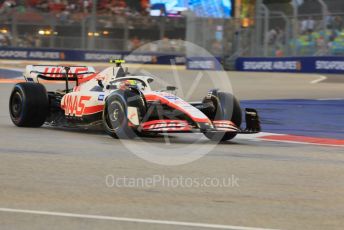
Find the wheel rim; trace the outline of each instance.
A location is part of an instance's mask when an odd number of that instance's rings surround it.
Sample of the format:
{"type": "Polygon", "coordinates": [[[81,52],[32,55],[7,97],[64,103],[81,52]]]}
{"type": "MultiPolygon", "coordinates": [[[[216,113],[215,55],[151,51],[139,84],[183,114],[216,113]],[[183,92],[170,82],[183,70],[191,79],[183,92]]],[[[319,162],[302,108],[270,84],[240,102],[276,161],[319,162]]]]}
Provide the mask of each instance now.
{"type": "Polygon", "coordinates": [[[121,103],[117,101],[113,101],[108,107],[107,111],[107,115],[106,120],[107,118],[107,123],[114,129],[112,130],[116,130],[120,128],[125,120],[125,115],[121,103]]]}
{"type": "Polygon", "coordinates": [[[12,96],[11,103],[11,114],[13,118],[18,119],[20,116],[22,112],[23,102],[21,95],[17,92],[12,96]]]}

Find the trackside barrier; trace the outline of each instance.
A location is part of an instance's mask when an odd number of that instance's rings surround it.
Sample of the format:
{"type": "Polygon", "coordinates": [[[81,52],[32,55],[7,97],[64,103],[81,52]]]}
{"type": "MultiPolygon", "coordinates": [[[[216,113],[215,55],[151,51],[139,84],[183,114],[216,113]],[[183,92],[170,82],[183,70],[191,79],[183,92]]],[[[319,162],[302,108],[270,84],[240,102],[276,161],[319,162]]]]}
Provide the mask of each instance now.
{"type": "MultiPolygon", "coordinates": [[[[127,63],[150,64],[157,64],[168,65],[172,64],[181,65],[186,65],[187,69],[200,70],[222,70],[221,58],[217,57],[186,57],[182,54],[158,53],[135,53],[115,51],[98,51],[76,50],[52,49],[38,49],[22,48],[0,47],[0,59],[25,60],[61,61],[74,61],[97,62],[106,62],[111,59],[125,59],[127,63]]],[[[283,72],[306,73],[325,73],[344,74],[344,57],[299,57],[277,58],[238,58],[236,61],[236,71],[267,72],[283,72]]]]}
{"type": "Polygon", "coordinates": [[[74,61],[97,62],[106,62],[112,59],[124,59],[128,63],[151,64],[160,64],[165,65],[173,63],[179,65],[185,65],[185,59],[184,55],[164,53],[136,53],[113,51],[97,51],[75,50],[51,49],[38,49],[20,48],[0,47],[0,59],[23,60],[65,61],[74,61]]]}
{"type": "Polygon", "coordinates": [[[321,73],[344,74],[344,57],[323,57],[300,57],[278,58],[238,58],[236,61],[236,70],[239,71],[264,72],[281,72],[304,73],[321,73]]]}
{"type": "Polygon", "coordinates": [[[186,65],[187,69],[192,70],[223,70],[223,68],[221,62],[221,58],[217,57],[187,57],[186,60],[186,65]]]}

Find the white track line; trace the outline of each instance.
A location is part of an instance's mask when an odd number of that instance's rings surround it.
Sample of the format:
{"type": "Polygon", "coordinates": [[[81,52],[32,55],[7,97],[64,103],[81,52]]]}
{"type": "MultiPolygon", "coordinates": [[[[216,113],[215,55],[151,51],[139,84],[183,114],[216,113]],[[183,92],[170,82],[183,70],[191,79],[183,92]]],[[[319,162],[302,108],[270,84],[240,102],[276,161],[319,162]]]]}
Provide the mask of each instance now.
{"type": "Polygon", "coordinates": [[[264,139],[261,139],[262,137],[274,135],[272,136],[282,136],[286,134],[271,133],[267,132],[259,132],[261,133],[251,134],[238,134],[237,139],[246,140],[258,141],[262,141],[264,139]]]}
{"type": "Polygon", "coordinates": [[[343,148],[344,147],[343,145],[329,144],[322,143],[306,142],[297,141],[281,140],[277,140],[265,139],[261,139],[261,141],[274,142],[285,143],[294,144],[307,145],[316,146],[333,147],[339,147],[343,148]]]}
{"type": "Polygon", "coordinates": [[[319,99],[315,99],[319,101],[329,100],[336,101],[340,100],[344,100],[344,98],[323,98],[319,99]]]}
{"type": "Polygon", "coordinates": [[[192,227],[205,228],[215,229],[244,230],[271,230],[273,229],[260,228],[246,227],[238,226],[222,225],[212,224],[198,223],[188,222],[170,221],[162,220],[144,219],[132,218],[118,217],[106,216],[96,215],[78,214],[74,213],[56,212],[44,211],[32,210],[16,209],[4,208],[0,208],[0,212],[21,213],[39,215],[53,216],[64,217],[78,218],[87,219],[106,220],[126,222],[144,223],[149,224],[171,225],[178,226],[192,227]]]}
{"type": "Polygon", "coordinates": [[[312,84],[316,84],[321,82],[328,79],[327,78],[326,76],[321,76],[321,77],[317,79],[310,82],[312,84]]]}

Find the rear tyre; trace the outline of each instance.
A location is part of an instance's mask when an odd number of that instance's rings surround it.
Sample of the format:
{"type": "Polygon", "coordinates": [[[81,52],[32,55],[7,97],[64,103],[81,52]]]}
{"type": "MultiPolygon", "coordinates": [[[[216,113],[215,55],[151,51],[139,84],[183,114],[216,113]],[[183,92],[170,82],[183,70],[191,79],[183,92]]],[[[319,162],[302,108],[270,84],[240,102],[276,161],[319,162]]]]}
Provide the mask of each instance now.
{"type": "MultiPolygon", "coordinates": [[[[241,108],[239,102],[235,97],[235,96],[229,93],[218,92],[216,96],[214,95],[209,99],[204,99],[203,102],[209,104],[211,109],[208,109],[205,113],[209,118],[211,120],[227,120],[231,121],[238,127],[240,127],[242,122],[242,113],[241,108]]],[[[204,135],[209,139],[215,141],[225,141],[233,139],[238,134],[231,132],[205,132],[204,135]]]]}
{"type": "Polygon", "coordinates": [[[13,89],[10,97],[9,106],[10,116],[12,121],[16,126],[21,127],[39,127],[43,125],[48,115],[49,111],[49,102],[47,93],[45,88],[42,84],[36,83],[29,83],[25,82],[16,84],[13,89]]]}

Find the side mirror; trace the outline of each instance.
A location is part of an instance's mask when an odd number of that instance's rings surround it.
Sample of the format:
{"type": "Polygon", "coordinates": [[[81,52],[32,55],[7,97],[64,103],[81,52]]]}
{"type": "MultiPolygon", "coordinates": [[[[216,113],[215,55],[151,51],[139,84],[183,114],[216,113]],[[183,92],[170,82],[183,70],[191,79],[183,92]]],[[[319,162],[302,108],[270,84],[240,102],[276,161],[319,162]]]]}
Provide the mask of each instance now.
{"type": "Polygon", "coordinates": [[[115,85],[107,85],[106,88],[108,90],[113,90],[117,89],[117,86],[115,85]]]}
{"type": "Polygon", "coordinates": [[[101,80],[99,80],[97,81],[99,86],[100,86],[103,90],[104,86],[101,80]]]}
{"type": "Polygon", "coordinates": [[[177,87],[173,86],[167,86],[166,89],[168,91],[176,91],[177,89],[177,87]]]}

